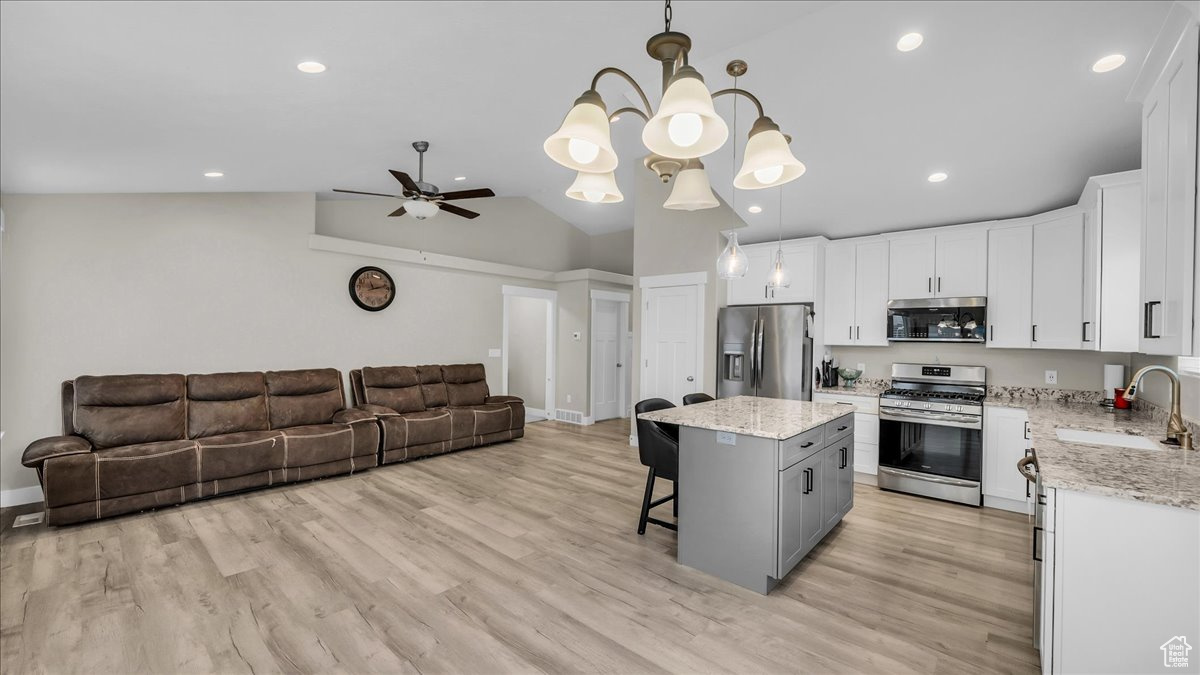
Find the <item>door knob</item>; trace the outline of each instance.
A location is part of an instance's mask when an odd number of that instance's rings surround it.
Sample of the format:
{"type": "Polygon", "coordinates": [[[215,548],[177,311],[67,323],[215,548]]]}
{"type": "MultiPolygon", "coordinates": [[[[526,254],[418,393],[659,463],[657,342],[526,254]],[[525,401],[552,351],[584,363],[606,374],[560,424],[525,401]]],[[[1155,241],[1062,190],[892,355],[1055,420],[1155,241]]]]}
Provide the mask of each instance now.
{"type": "Polygon", "coordinates": [[[689,376],[685,379],[689,382],[694,382],[694,378],[693,376],[689,376]]]}
{"type": "Polygon", "coordinates": [[[622,366],[622,364],[621,363],[617,363],[616,366],[617,368],[621,368],[622,366]]]}

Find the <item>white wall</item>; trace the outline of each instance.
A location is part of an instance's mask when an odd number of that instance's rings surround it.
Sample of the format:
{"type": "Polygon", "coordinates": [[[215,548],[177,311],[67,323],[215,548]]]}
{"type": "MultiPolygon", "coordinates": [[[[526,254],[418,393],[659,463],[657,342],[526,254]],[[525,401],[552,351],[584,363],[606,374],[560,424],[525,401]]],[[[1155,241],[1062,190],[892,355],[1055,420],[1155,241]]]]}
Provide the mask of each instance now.
{"type": "Polygon", "coordinates": [[[314,228],[316,203],[312,194],[4,195],[0,201],[5,214],[4,261],[0,283],[0,427],[6,432],[0,447],[0,490],[36,485],[36,475],[18,462],[25,445],[37,438],[61,433],[59,390],[60,382],[83,374],[202,372],[330,367],[345,371],[365,365],[480,362],[487,366],[490,387],[499,392],[500,358],[488,358],[488,349],[502,346],[502,284],[549,287],[545,284],[310,250],[306,243],[314,228]],[[354,270],[367,263],[387,269],[398,285],[397,298],[387,310],[372,314],[359,309],[348,298],[347,281],[354,270]]]}
{"type": "Polygon", "coordinates": [[[508,320],[509,338],[508,342],[509,358],[508,394],[523,398],[528,408],[546,410],[547,319],[550,300],[518,296],[507,297],[509,315],[508,320]]]}

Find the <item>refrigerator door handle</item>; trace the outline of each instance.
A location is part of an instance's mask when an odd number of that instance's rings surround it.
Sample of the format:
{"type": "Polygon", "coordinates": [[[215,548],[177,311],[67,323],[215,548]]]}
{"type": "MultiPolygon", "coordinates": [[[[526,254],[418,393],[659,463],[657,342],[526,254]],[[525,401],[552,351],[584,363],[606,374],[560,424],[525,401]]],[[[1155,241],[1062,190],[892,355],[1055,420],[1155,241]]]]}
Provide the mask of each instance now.
{"type": "MultiPolygon", "coordinates": [[[[761,388],[762,384],[763,364],[763,357],[765,324],[765,320],[761,319],[758,322],[757,346],[757,350],[755,358],[756,364],[756,388],[761,388]]],[[[756,389],[756,395],[761,395],[759,394],[756,389]]]]}
{"type": "Polygon", "coordinates": [[[759,319],[754,319],[752,324],[751,335],[751,341],[749,357],[750,385],[753,388],[757,388],[758,384],[757,345],[758,327],[759,319]]]}

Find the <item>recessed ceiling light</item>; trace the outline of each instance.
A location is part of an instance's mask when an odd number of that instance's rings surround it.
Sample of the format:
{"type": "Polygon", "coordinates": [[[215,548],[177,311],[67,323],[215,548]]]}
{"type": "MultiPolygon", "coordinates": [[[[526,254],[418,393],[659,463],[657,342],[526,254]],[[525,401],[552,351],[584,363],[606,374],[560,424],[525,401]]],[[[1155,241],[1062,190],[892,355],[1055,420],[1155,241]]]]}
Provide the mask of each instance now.
{"type": "Polygon", "coordinates": [[[923,42],[923,37],[920,33],[912,32],[902,36],[896,44],[896,48],[900,51],[907,52],[914,50],[920,46],[923,42]]]}
{"type": "Polygon", "coordinates": [[[939,183],[944,181],[948,178],[948,174],[944,172],[936,172],[929,175],[927,179],[930,182],[935,183],[939,183]]]}
{"type": "Polygon", "coordinates": [[[762,207],[755,205],[748,207],[748,212],[753,214],[757,214],[762,212],[762,207]]]}
{"type": "Polygon", "coordinates": [[[1105,73],[1116,69],[1123,65],[1126,59],[1124,55],[1118,54],[1113,54],[1101,58],[1092,65],[1092,70],[1097,73],[1105,73]]]}
{"type": "Polygon", "coordinates": [[[224,176],[223,172],[216,171],[204,172],[204,176],[208,178],[219,178],[224,176]]]}
{"type": "Polygon", "coordinates": [[[457,176],[452,180],[459,181],[465,181],[467,177],[465,176],[457,176]]]}
{"type": "Polygon", "coordinates": [[[324,72],[326,70],[326,66],[318,62],[312,61],[307,61],[297,64],[297,68],[302,72],[309,74],[316,74],[324,72]]]}

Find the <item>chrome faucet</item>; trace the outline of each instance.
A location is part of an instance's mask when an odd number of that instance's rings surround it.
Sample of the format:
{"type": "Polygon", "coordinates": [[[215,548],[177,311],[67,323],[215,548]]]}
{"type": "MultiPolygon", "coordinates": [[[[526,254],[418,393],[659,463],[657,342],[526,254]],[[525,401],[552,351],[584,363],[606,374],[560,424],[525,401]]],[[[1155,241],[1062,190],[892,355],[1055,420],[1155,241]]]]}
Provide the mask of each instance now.
{"type": "Polygon", "coordinates": [[[1124,393],[1123,397],[1130,402],[1136,400],[1139,385],[1143,377],[1151,371],[1160,371],[1169,377],[1172,382],[1172,390],[1171,409],[1167,432],[1167,443],[1180,445],[1184,450],[1193,450],[1193,441],[1191,432],[1184,426],[1181,411],[1181,389],[1178,374],[1171,369],[1161,365],[1151,365],[1142,368],[1134,374],[1124,393]]]}

